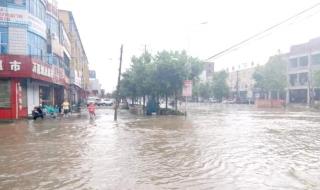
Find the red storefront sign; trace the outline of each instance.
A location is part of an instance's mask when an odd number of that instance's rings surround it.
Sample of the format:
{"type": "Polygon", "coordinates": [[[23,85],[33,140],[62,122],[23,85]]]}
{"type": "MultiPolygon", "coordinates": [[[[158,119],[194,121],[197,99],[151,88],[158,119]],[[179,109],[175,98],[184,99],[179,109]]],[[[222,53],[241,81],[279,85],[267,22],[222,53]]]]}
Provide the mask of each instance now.
{"type": "Polygon", "coordinates": [[[60,85],[67,85],[69,80],[65,75],[64,69],[61,68],[55,65],[50,65],[38,60],[32,58],[28,56],[5,55],[0,55],[0,77],[11,78],[31,78],[48,82],[60,85]]]}

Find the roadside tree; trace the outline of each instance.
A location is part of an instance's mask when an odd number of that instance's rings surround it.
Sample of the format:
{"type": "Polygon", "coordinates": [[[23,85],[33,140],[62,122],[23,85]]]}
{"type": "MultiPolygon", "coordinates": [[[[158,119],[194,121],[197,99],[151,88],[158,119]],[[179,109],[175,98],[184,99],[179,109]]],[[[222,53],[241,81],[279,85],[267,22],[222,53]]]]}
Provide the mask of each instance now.
{"type": "Polygon", "coordinates": [[[255,87],[259,89],[262,95],[263,93],[265,98],[271,99],[274,97],[271,95],[275,94],[276,98],[279,99],[282,93],[283,94],[284,94],[287,80],[286,77],[286,62],[282,55],[277,55],[270,57],[269,61],[263,66],[258,67],[255,72],[254,71],[253,77],[255,81],[255,87]]]}
{"type": "Polygon", "coordinates": [[[222,71],[215,73],[213,77],[212,85],[212,89],[213,95],[217,100],[222,101],[222,99],[228,96],[229,92],[229,88],[227,84],[227,79],[228,75],[225,71],[222,71]]]}

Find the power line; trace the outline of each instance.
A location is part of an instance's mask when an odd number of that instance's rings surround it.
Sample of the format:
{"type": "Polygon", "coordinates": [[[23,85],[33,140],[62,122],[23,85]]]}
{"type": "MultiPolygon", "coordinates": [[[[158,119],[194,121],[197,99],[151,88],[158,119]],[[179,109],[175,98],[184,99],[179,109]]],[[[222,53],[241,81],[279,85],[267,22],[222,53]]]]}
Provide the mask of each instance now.
{"type": "Polygon", "coordinates": [[[320,2],[312,6],[284,20],[262,31],[257,33],[250,37],[240,42],[235,44],[224,50],[217,53],[212,56],[211,56],[206,60],[210,60],[217,57],[222,55],[227,52],[228,52],[241,45],[259,36],[276,28],[298,17],[315,8],[319,6],[320,6],[320,2]]]}

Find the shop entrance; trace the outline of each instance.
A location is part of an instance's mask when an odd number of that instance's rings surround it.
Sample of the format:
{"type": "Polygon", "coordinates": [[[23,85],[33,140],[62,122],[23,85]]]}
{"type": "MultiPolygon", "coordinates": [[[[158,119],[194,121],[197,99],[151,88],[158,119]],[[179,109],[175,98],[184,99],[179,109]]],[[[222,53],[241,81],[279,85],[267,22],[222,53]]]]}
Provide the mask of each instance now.
{"type": "Polygon", "coordinates": [[[45,105],[53,105],[52,99],[50,91],[50,87],[44,86],[39,86],[39,101],[42,106],[45,105]]]}
{"type": "Polygon", "coordinates": [[[54,90],[54,105],[60,107],[62,104],[64,100],[64,91],[63,87],[55,87],[54,90]]]}

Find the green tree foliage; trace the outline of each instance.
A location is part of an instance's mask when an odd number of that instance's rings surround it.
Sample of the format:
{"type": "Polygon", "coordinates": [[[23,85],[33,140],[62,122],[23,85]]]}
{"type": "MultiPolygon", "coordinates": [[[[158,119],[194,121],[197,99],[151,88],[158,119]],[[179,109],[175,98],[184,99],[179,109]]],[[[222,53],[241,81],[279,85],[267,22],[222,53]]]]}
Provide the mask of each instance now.
{"type": "Polygon", "coordinates": [[[120,82],[120,96],[121,98],[130,97],[131,99],[135,99],[138,95],[137,90],[137,86],[134,80],[133,72],[130,70],[129,70],[122,74],[123,78],[120,82]]]}
{"type": "Polygon", "coordinates": [[[213,95],[217,100],[222,101],[223,98],[228,96],[229,92],[229,88],[227,84],[227,79],[228,75],[225,71],[222,71],[215,73],[213,77],[212,85],[212,89],[213,95]]]}
{"type": "Polygon", "coordinates": [[[213,93],[212,95],[212,91],[210,83],[206,82],[208,83],[201,83],[199,87],[199,93],[201,97],[205,99],[210,99],[208,98],[212,97],[213,93]]]}
{"type": "Polygon", "coordinates": [[[183,81],[187,78],[191,80],[196,79],[203,69],[203,63],[199,59],[188,56],[185,51],[180,52],[176,51],[162,51],[153,56],[147,52],[138,57],[133,56],[131,66],[122,76],[120,93],[122,97],[128,97],[133,98],[149,96],[156,97],[168,97],[173,96],[177,97],[181,92],[183,85],[183,81]]]}
{"type": "Polygon", "coordinates": [[[275,92],[279,93],[284,92],[286,85],[286,62],[282,55],[275,55],[277,56],[272,56],[266,64],[257,68],[253,75],[253,77],[255,81],[255,87],[260,89],[263,92],[267,92],[265,93],[271,94],[271,92],[275,92]]]}
{"type": "Polygon", "coordinates": [[[204,99],[205,100],[206,100],[212,97],[213,95],[212,88],[212,84],[208,82],[204,83],[196,82],[198,83],[194,84],[193,89],[193,96],[196,97],[200,97],[204,99]]]}

